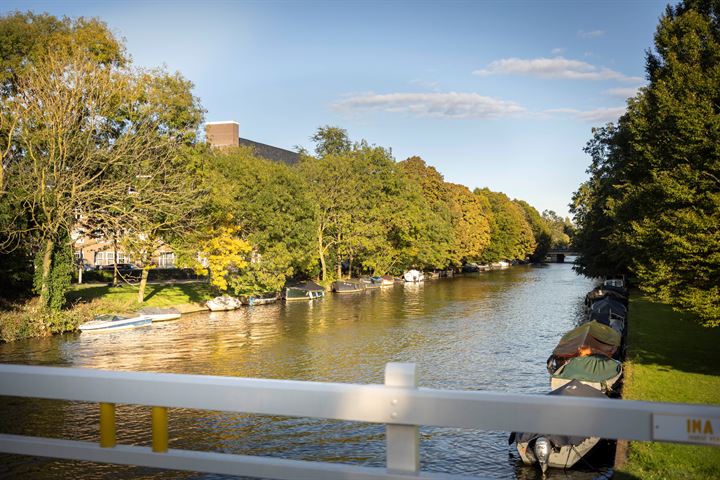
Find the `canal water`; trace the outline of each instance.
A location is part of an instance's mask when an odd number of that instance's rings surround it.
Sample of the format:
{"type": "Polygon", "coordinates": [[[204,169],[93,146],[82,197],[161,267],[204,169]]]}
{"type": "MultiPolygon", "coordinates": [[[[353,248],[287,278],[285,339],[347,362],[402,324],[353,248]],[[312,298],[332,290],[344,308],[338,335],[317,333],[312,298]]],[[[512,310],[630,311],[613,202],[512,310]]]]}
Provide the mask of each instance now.
{"type": "MultiPolygon", "coordinates": [[[[250,307],[232,312],[192,314],[174,322],[155,324],[149,328],[101,334],[73,334],[0,345],[0,362],[105,369],[356,383],[382,383],[385,363],[393,361],[417,363],[421,387],[543,394],[550,388],[544,362],[562,334],[577,324],[582,314],[582,299],[593,283],[575,274],[568,263],[542,266],[524,266],[415,284],[400,284],[359,294],[331,295],[322,300],[250,307]]],[[[174,409],[170,411],[170,446],[174,448],[381,466],[385,463],[384,425],[174,409]]],[[[523,466],[515,451],[507,446],[507,433],[463,429],[421,427],[421,468],[427,471],[468,474],[500,479],[541,478],[535,469],[523,466]]],[[[0,432],[92,441],[98,441],[99,407],[95,404],[0,397],[0,432]]],[[[149,478],[224,478],[216,475],[160,471],[144,468],[0,455],[0,478],[144,479],[149,478]]],[[[150,408],[122,404],[118,408],[118,443],[150,445],[150,408]]],[[[575,472],[552,471],[548,478],[590,479],[609,474],[609,452],[592,457],[575,472]]]]}

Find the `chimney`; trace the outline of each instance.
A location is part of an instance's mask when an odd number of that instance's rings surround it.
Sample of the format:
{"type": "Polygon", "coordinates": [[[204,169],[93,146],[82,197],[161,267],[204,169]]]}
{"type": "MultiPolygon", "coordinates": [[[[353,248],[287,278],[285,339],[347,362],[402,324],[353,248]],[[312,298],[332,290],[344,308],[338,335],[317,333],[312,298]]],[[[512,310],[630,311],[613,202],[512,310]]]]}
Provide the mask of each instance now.
{"type": "Polygon", "coordinates": [[[239,146],[239,123],[234,121],[223,121],[219,122],[206,122],[205,126],[206,140],[210,145],[212,147],[216,147],[239,146]]]}

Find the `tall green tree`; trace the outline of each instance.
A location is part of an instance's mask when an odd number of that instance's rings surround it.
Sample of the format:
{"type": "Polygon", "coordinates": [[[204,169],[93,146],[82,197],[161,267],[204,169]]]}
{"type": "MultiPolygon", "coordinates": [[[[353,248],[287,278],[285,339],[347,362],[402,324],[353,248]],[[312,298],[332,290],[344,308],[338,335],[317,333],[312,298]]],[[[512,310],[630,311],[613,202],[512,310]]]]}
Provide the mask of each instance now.
{"type": "Polygon", "coordinates": [[[256,157],[250,148],[241,147],[206,153],[206,182],[210,189],[210,208],[207,214],[211,225],[229,223],[237,227],[236,234],[250,244],[252,249],[246,265],[232,276],[230,286],[236,293],[253,294],[279,290],[288,278],[301,273],[310,272],[314,269],[314,253],[315,215],[314,206],[310,199],[306,179],[296,170],[286,165],[256,157]]]}
{"type": "MultiPolygon", "coordinates": [[[[144,237],[169,230],[171,211],[182,212],[187,198],[194,198],[192,189],[183,187],[189,185],[179,152],[184,144],[175,133],[183,129],[192,129],[192,125],[183,124],[180,129],[169,123],[148,91],[152,84],[146,75],[139,75],[128,67],[100,64],[83,46],[72,44],[52,50],[45,56],[35,58],[17,79],[14,92],[3,104],[2,114],[12,119],[12,129],[5,133],[12,146],[6,166],[5,190],[1,200],[16,208],[14,217],[1,226],[5,247],[12,247],[13,242],[37,242],[41,253],[39,293],[42,305],[52,307],[50,281],[53,276],[53,253],[60,242],[68,239],[81,220],[89,224],[111,217],[122,218],[127,235],[134,234],[144,237]],[[167,208],[159,213],[159,205],[167,208]]],[[[195,98],[190,95],[191,101],[185,108],[200,110],[195,98]]]]}
{"type": "Polygon", "coordinates": [[[490,224],[491,238],[490,243],[483,253],[481,260],[487,262],[494,262],[502,260],[524,260],[535,251],[536,243],[530,224],[527,221],[522,207],[512,201],[504,194],[500,192],[494,192],[486,188],[474,190],[475,194],[486,198],[490,205],[493,216],[490,224]]]}
{"type": "Polygon", "coordinates": [[[454,236],[453,223],[453,215],[450,205],[450,195],[448,187],[442,175],[433,167],[426,164],[422,158],[414,156],[399,163],[411,185],[422,193],[422,197],[418,203],[419,217],[413,232],[414,240],[407,253],[406,266],[418,268],[444,268],[453,264],[458,257],[452,253],[456,244],[454,236]]]}
{"type": "Polygon", "coordinates": [[[648,86],[629,102],[627,112],[617,123],[596,131],[586,150],[591,154],[590,178],[575,194],[573,208],[579,229],[576,241],[581,250],[580,267],[583,272],[596,275],[628,270],[636,274],[642,289],[661,300],[694,312],[708,325],[720,324],[720,176],[720,88],[720,4],[715,1],[688,1],[668,7],[661,19],[655,35],[655,50],[647,53],[648,86]]]}
{"type": "Polygon", "coordinates": [[[491,207],[486,197],[474,194],[464,185],[447,183],[446,186],[448,190],[450,210],[452,215],[453,234],[452,261],[453,267],[465,263],[480,260],[485,250],[489,246],[491,239],[490,225],[491,207]]]}
{"type": "Polygon", "coordinates": [[[551,247],[552,243],[552,236],[550,227],[546,221],[537,210],[525,201],[516,199],[512,201],[522,208],[526,222],[531,228],[535,244],[535,249],[530,255],[531,261],[536,262],[542,261],[551,247]]]}

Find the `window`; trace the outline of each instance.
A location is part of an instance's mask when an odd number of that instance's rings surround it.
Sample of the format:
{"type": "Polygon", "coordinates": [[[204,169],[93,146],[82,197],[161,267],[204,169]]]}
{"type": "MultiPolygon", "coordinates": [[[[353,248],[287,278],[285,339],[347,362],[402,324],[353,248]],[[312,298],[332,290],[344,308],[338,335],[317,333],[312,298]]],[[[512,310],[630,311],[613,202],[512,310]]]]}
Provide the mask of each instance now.
{"type": "Polygon", "coordinates": [[[125,254],[122,252],[117,252],[117,260],[113,261],[114,256],[112,251],[108,251],[106,252],[95,252],[94,257],[94,264],[97,266],[111,265],[114,263],[127,263],[125,254]]]}
{"type": "Polygon", "coordinates": [[[175,254],[172,252],[163,252],[159,254],[158,265],[161,268],[171,268],[175,267],[175,254]]]}

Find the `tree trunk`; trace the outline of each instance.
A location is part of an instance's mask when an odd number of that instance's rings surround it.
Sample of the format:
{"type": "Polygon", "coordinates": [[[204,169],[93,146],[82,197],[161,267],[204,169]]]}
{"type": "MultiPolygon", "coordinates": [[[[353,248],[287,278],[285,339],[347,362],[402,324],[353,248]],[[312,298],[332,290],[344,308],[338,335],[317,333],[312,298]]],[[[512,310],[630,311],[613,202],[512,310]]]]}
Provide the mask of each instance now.
{"type": "Polygon", "coordinates": [[[149,274],[149,267],[143,267],[139,288],[138,297],[138,303],[143,303],[144,299],[146,285],[149,274]]]}
{"type": "Polygon", "coordinates": [[[341,256],[339,253],[337,256],[337,278],[338,280],[342,279],[342,265],[341,256]]]}
{"type": "Polygon", "coordinates": [[[323,240],[322,232],[320,228],[318,230],[318,238],[319,258],[321,263],[322,273],[322,280],[325,281],[327,272],[326,271],[326,264],[324,255],[323,240]]]}
{"type": "Polygon", "coordinates": [[[80,266],[78,272],[78,284],[82,284],[83,278],[83,266],[80,266]]]}
{"type": "Polygon", "coordinates": [[[118,259],[117,250],[117,240],[115,236],[113,236],[113,286],[116,287],[119,283],[119,274],[117,264],[117,257],[118,259]]]}
{"type": "Polygon", "coordinates": [[[49,305],[49,296],[50,292],[49,285],[49,281],[52,265],[52,255],[54,247],[54,240],[46,240],[45,250],[43,254],[41,283],[40,298],[40,303],[45,310],[49,305]]]}
{"type": "Polygon", "coordinates": [[[349,278],[352,278],[352,269],[353,259],[353,255],[350,255],[349,258],[349,278]]]}

